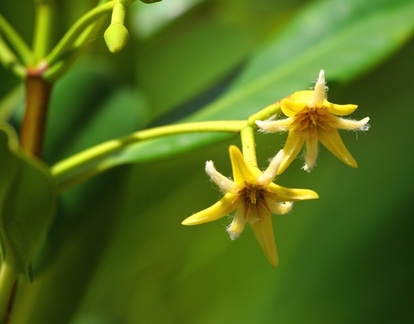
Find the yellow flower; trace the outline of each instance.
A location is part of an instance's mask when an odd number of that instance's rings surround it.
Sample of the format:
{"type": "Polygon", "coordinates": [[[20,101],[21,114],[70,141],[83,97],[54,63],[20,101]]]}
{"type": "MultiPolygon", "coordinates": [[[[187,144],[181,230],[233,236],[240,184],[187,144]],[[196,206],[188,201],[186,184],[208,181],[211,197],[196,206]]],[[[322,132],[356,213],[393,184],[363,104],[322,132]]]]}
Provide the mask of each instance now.
{"type": "Polygon", "coordinates": [[[255,122],[264,132],[280,132],[289,131],[288,135],[284,148],[285,153],[279,169],[278,174],[282,173],[296,157],[306,142],[305,164],[303,168],[309,172],[314,166],[316,162],[318,151],[318,140],[339,159],[346,164],[352,167],[357,167],[357,163],[345,146],[336,129],[357,130],[369,130],[368,120],[370,119],[367,117],[359,121],[341,118],[336,116],[343,116],[348,115],[355,111],[358,106],[351,104],[341,105],[330,103],[326,98],[327,87],[325,85],[324,71],[321,70],[314,90],[304,91],[297,92],[281,101],[281,110],[288,118],[284,119],[261,121],[259,120],[255,122]]]}
{"type": "Polygon", "coordinates": [[[248,164],[237,147],[231,145],[229,150],[234,180],[230,180],[216,170],[212,161],[206,161],[206,172],[211,178],[224,192],[224,196],[215,204],[189,217],[182,222],[183,225],[195,225],[213,221],[223,217],[236,210],[233,219],[227,230],[232,240],[237,238],[241,233],[246,223],[250,225],[265,254],[272,266],[276,267],[278,263],[278,256],[274,237],[271,214],[284,214],[291,210],[293,201],[312,199],[318,198],[317,193],[311,190],[303,189],[290,189],[282,187],[273,183],[284,151],[279,152],[271,161],[269,166],[263,173],[256,167],[248,164]]]}

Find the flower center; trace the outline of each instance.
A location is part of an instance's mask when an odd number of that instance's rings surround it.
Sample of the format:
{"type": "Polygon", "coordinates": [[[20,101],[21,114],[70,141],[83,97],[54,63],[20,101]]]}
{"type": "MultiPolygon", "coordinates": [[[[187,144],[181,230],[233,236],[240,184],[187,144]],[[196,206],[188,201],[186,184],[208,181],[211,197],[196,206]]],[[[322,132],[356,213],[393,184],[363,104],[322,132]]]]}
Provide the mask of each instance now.
{"type": "Polygon", "coordinates": [[[239,198],[243,199],[244,211],[244,218],[246,221],[253,222],[260,221],[263,217],[262,213],[269,210],[265,197],[266,190],[262,186],[245,183],[245,187],[239,191],[239,198]]]}
{"type": "Polygon", "coordinates": [[[331,126],[333,122],[331,114],[328,112],[326,107],[316,108],[318,107],[309,107],[307,106],[295,115],[292,125],[296,131],[301,131],[305,130],[308,132],[315,132],[318,126],[323,129],[328,130],[334,128],[331,126]]]}
{"type": "Polygon", "coordinates": [[[245,203],[251,204],[255,205],[262,200],[263,202],[263,191],[262,186],[254,185],[246,183],[244,188],[240,190],[239,195],[244,198],[245,203]]]}

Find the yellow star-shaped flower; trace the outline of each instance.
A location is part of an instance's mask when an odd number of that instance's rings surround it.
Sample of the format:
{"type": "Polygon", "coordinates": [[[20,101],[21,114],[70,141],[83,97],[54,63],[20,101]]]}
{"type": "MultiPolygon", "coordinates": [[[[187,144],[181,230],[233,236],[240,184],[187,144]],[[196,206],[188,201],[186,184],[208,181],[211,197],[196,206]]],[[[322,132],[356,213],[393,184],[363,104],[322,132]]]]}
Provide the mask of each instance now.
{"type": "Polygon", "coordinates": [[[222,189],[225,194],[217,203],[189,217],[182,222],[183,225],[195,225],[213,221],[223,217],[236,210],[233,220],[227,229],[232,240],[237,238],[243,230],[246,223],[250,225],[265,254],[272,266],[276,267],[278,263],[278,256],[274,237],[271,214],[284,214],[291,210],[293,201],[312,199],[318,198],[318,194],[312,190],[302,189],[290,189],[282,187],[273,183],[283,155],[281,150],[272,160],[268,168],[262,173],[256,166],[248,165],[238,147],[230,146],[229,150],[234,180],[230,180],[216,170],[212,161],[207,161],[205,171],[217,185],[222,189]]]}
{"type": "Polygon", "coordinates": [[[368,120],[370,119],[367,117],[359,121],[337,117],[348,115],[355,111],[358,106],[351,104],[341,105],[330,103],[327,99],[326,95],[327,89],[325,83],[324,71],[321,70],[314,90],[304,91],[297,92],[281,101],[281,110],[289,118],[276,120],[256,121],[260,129],[266,132],[289,132],[284,148],[284,154],[278,174],[282,173],[286,169],[299,153],[306,143],[305,164],[303,168],[308,171],[312,169],[316,162],[318,151],[318,140],[339,159],[346,164],[352,167],[357,167],[357,163],[345,146],[337,130],[339,129],[354,130],[369,130],[368,120]]]}

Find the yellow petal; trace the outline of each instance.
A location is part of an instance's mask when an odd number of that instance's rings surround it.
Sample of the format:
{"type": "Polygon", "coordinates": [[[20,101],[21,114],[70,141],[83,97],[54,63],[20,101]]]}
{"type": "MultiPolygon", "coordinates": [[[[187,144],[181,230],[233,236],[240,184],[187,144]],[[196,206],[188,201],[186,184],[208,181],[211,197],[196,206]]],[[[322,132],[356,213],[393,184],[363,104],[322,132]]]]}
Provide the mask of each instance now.
{"type": "Polygon", "coordinates": [[[294,93],[294,94],[287,98],[298,103],[303,103],[305,106],[311,100],[314,94],[314,91],[312,90],[302,90],[304,91],[299,91],[294,93]]]}
{"type": "Polygon", "coordinates": [[[307,189],[301,189],[287,188],[277,185],[271,182],[266,188],[266,189],[273,200],[278,201],[297,201],[304,200],[315,199],[319,198],[318,194],[315,191],[307,189]]]}
{"type": "Polygon", "coordinates": [[[237,204],[235,201],[237,195],[231,193],[227,193],[223,198],[213,205],[185,219],[182,223],[184,225],[196,225],[217,220],[229,214],[237,208],[237,204]]]}
{"type": "Polygon", "coordinates": [[[261,219],[253,223],[249,223],[260,245],[268,260],[273,267],[277,267],[279,260],[275,241],[274,236],[272,221],[271,215],[268,211],[266,214],[262,215],[261,219]]]}
{"type": "Polygon", "coordinates": [[[302,148],[305,141],[304,135],[303,137],[301,133],[301,132],[290,130],[285,145],[283,149],[284,151],[284,155],[281,162],[279,169],[277,173],[278,175],[282,173],[292,162],[296,157],[302,148]]]}
{"type": "Polygon", "coordinates": [[[357,105],[349,104],[344,105],[334,104],[329,102],[325,100],[324,105],[326,108],[327,106],[327,111],[332,114],[341,116],[348,115],[354,112],[358,107],[357,105]]]}
{"type": "Polygon", "coordinates": [[[253,173],[252,168],[248,166],[241,152],[237,147],[232,145],[229,148],[230,157],[232,166],[234,181],[238,186],[243,187],[245,186],[245,183],[256,185],[260,185],[257,179],[257,176],[253,173]]]}
{"type": "Polygon", "coordinates": [[[346,164],[350,166],[355,168],[358,166],[357,163],[345,146],[337,130],[336,129],[326,130],[319,128],[318,131],[318,138],[321,143],[333,154],[339,159],[346,164]]]}
{"type": "Polygon", "coordinates": [[[284,115],[288,116],[289,117],[293,117],[299,112],[305,108],[307,104],[306,102],[297,102],[291,99],[292,96],[287,99],[283,99],[281,103],[281,109],[284,115]]]}

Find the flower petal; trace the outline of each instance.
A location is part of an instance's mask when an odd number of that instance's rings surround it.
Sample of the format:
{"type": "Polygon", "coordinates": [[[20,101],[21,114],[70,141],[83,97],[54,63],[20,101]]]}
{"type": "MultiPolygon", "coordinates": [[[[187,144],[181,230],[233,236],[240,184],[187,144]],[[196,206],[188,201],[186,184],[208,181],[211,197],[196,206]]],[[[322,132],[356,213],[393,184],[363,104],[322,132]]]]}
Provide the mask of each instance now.
{"type": "Polygon", "coordinates": [[[346,164],[350,166],[355,168],[358,166],[357,163],[345,146],[337,130],[335,129],[330,130],[326,130],[319,128],[318,131],[318,138],[321,143],[333,154],[339,159],[346,164]]]}
{"type": "Polygon", "coordinates": [[[289,117],[294,117],[297,113],[301,111],[306,107],[307,103],[308,102],[296,101],[292,99],[294,95],[291,96],[282,100],[281,103],[281,109],[284,115],[285,115],[289,117]]]}
{"type": "Polygon", "coordinates": [[[311,170],[314,166],[316,162],[318,154],[318,140],[317,136],[310,136],[306,141],[306,149],[305,160],[305,164],[303,168],[306,171],[310,172],[311,170]]]}
{"type": "Polygon", "coordinates": [[[217,220],[229,214],[236,209],[238,204],[236,202],[237,195],[230,193],[228,193],[220,200],[211,206],[185,219],[182,223],[184,225],[196,225],[217,220]]]}
{"type": "Polygon", "coordinates": [[[232,145],[229,148],[230,157],[232,166],[234,180],[236,184],[240,187],[245,187],[245,182],[253,185],[259,185],[259,183],[256,176],[253,172],[251,168],[247,164],[241,152],[237,147],[232,145]]]}
{"type": "Polygon", "coordinates": [[[301,135],[303,134],[302,133],[297,131],[291,130],[288,135],[285,145],[283,149],[284,151],[284,155],[280,165],[277,173],[278,175],[282,173],[292,162],[296,157],[302,148],[305,141],[305,137],[301,135]]]}
{"type": "Polygon", "coordinates": [[[371,118],[367,117],[359,121],[355,120],[346,119],[344,118],[336,117],[336,122],[335,124],[336,128],[350,130],[356,130],[367,131],[369,128],[369,124],[367,124],[371,118]]]}
{"type": "Polygon", "coordinates": [[[258,177],[258,180],[261,185],[266,186],[274,180],[279,169],[282,159],[284,155],[284,150],[282,149],[277,153],[275,157],[273,157],[269,164],[268,168],[258,177]]]}
{"type": "Polygon", "coordinates": [[[227,228],[227,232],[229,233],[231,240],[234,240],[238,238],[242,232],[244,228],[246,223],[246,219],[244,215],[245,211],[244,210],[245,206],[240,206],[237,210],[231,223],[227,228]]]}
{"type": "Polygon", "coordinates": [[[328,112],[332,114],[341,116],[348,115],[354,112],[358,107],[357,105],[351,104],[347,104],[343,105],[335,104],[329,102],[325,100],[324,105],[326,107],[327,107],[328,112]]]}
{"type": "Polygon", "coordinates": [[[280,215],[285,214],[291,211],[293,206],[293,202],[277,202],[273,200],[270,196],[266,196],[268,197],[265,197],[267,206],[269,209],[273,214],[280,215]]]}
{"type": "Polygon", "coordinates": [[[326,98],[326,93],[327,89],[325,80],[324,71],[325,70],[320,70],[319,76],[314,88],[313,94],[311,99],[308,103],[308,107],[314,107],[318,108],[322,107],[323,104],[326,98]]]}
{"type": "Polygon", "coordinates": [[[249,223],[260,245],[268,260],[273,267],[277,267],[278,263],[279,263],[279,259],[275,242],[273,229],[272,220],[270,212],[266,212],[259,221],[249,223]]]}
{"type": "Polygon", "coordinates": [[[314,94],[314,91],[312,90],[305,90],[301,91],[298,91],[286,98],[289,99],[297,103],[301,103],[305,105],[311,100],[314,94]]]}
{"type": "Polygon", "coordinates": [[[206,162],[205,170],[206,172],[214,182],[219,187],[227,193],[227,192],[231,192],[235,194],[237,193],[237,187],[235,183],[220,173],[215,169],[214,164],[211,160],[206,162]]]}
{"type": "Polygon", "coordinates": [[[315,191],[307,189],[298,189],[286,188],[273,183],[271,183],[265,188],[268,192],[267,194],[275,201],[285,202],[286,201],[297,201],[304,200],[315,199],[319,198],[318,194],[315,191]]]}
{"type": "Polygon", "coordinates": [[[266,132],[282,132],[289,131],[290,128],[293,120],[290,116],[289,118],[274,120],[267,120],[265,121],[257,120],[256,123],[260,130],[266,132]]]}

